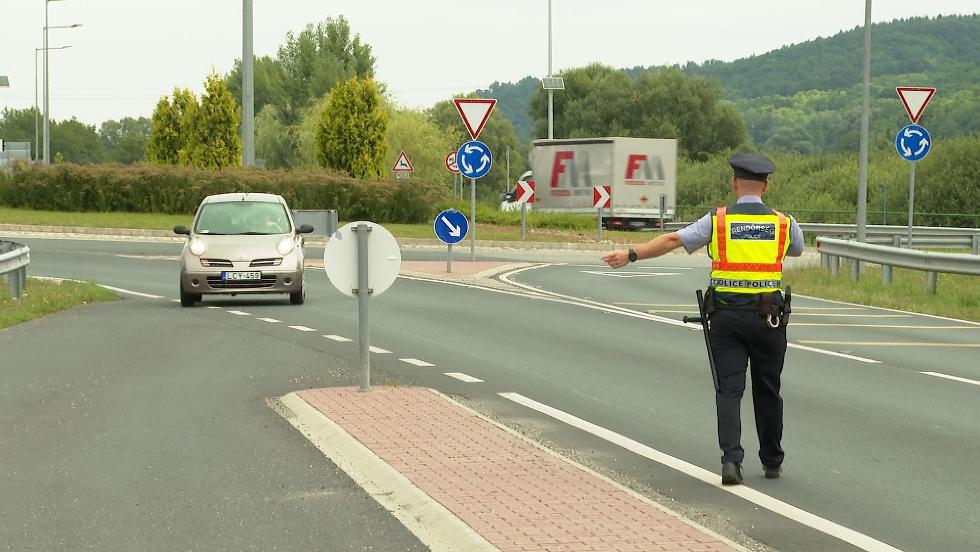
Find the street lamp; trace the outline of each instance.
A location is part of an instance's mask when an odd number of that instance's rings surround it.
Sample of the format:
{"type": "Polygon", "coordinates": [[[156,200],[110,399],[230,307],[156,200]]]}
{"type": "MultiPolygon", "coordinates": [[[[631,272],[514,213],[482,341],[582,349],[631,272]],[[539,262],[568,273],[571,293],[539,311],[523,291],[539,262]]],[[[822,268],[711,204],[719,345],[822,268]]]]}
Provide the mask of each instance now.
{"type": "Polygon", "coordinates": [[[45,18],[43,46],[44,52],[44,157],[44,162],[51,163],[50,148],[49,105],[49,81],[48,44],[48,30],[55,28],[76,28],[81,26],[81,24],[66,25],[60,26],[48,26],[48,3],[63,0],[45,0],[45,18]]]}
{"type": "Polygon", "coordinates": [[[34,151],[34,161],[38,161],[38,155],[40,151],[39,142],[39,117],[38,94],[38,53],[43,50],[58,50],[70,48],[72,46],[68,45],[66,46],[43,48],[35,48],[35,102],[34,106],[35,124],[35,140],[33,145],[34,151]]]}
{"type": "Polygon", "coordinates": [[[548,5],[548,76],[542,79],[542,87],[548,91],[548,139],[553,139],[553,90],[564,90],[564,83],[562,77],[554,77],[552,74],[552,19],[551,0],[549,0],[548,5]]]}
{"type": "Polygon", "coordinates": [[[255,162],[254,133],[254,84],[253,61],[253,0],[243,0],[243,24],[242,89],[242,162],[243,166],[253,166],[255,162]]]}

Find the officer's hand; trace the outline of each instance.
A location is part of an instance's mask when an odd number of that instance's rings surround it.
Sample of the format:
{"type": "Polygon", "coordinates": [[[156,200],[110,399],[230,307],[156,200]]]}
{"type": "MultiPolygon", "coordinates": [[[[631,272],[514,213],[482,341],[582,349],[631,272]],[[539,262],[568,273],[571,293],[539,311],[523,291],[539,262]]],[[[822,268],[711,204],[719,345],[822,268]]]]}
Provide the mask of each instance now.
{"type": "Polygon", "coordinates": [[[620,268],[627,265],[629,263],[628,250],[618,250],[606,254],[601,257],[602,261],[607,263],[611,268],[620,268]]]}

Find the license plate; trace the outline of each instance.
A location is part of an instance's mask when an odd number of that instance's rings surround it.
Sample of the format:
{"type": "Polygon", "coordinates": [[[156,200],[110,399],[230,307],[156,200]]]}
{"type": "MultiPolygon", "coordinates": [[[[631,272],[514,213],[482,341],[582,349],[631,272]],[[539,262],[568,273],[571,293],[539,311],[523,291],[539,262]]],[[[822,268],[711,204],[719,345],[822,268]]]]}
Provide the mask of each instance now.
{"type": "Polygon", "coordinates": [[[248,272],[221,272],[221,279],[224,281],[257,280],[261,279],[261,272],[255,271],[248,272]]]}

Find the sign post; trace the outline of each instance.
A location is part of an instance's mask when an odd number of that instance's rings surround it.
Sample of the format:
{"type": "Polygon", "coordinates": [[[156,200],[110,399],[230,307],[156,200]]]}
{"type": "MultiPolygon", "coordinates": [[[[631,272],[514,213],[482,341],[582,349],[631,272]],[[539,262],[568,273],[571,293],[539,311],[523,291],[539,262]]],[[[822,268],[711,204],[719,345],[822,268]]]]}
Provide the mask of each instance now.
{"type": "Polygon", "coordinates": [[[897,87],[896,90],[912,123],[900,130],[896,138],[896,149],[903,158],[910,162],[909,211],[907,246],[912,248],[912,233],[914,210],[914,198],[915,164],[929,153],[932,143],[931,137],[926,129],[917,124],[924,110],[932,98],[936,90],[934,87],[897,87]]]}
{"type": "Polygon", "coordinates": [[[462,145],[457,152],[456,159],[461,174],[470,178],[471,190],[471,220],[473,220],[473,228],[470,233],[471,239],[471,261],[475,261],[475,234],[476,198],[475,185],[476,179],[483,177],[488,173],[492,165],[492,153],[486,145],[476,140],[472,140],[462,145]]]}
{"type": "Polygon", "coordinates": [[[451,273],[452,263],[452,245],[462,241],[467,233],[468,227],[468,222],[465,215],[454,209],[448,209],[439,213],[436,217],[434,223],[434,231],[438,239],[448,245],[447,258],[447,273],[451,273]]]}
{"type": "Polygon", "coordinates": [[[526,240],[526,214],[527,204],[533,204],[534,200],[534,180],[525,181],[521,180],[516,183],[515,190],[515,200],[521,205],[521,240],[526,240]]]}
{"type": "Polygon", "coordinates": [[[397,277],[401,261],[401,254],[396,240],[384,227],[368,221],[356,221],[348,224],[334,232],[324,249],[324,268],[330,282],[342,293],[350,297],[356,297],[358,305],[358,347],[360,360],[359,391],[370,391],[370,346],[368,318],[368,299],[372,296],[377,296],[387,290],[397,277]]]}
{"type": "Polygon", "coordinates": [[[659,203],[660,225],[660,233],[663,234],[664,232],[664,213],[666,209],[666,194],[661,193],[659,197],[660,201],[659,203]]]}
{"type": "Polygon", "coordinates": [[[597,236],[597,241],[602,242],[602,217],[603,209],[611,206],[611,186],[607,185],[593,186],[593,200],[594,206],[597,210],[598,229],[597,236]]]}
{"type": "Polygon", "coordinates": [[[461,177],[465,176],[470,178],[471,190],[471,218],[473,227],[471,233],[471,261],[475,261],[476,205],[475,181],[486,174],[490,169],[492,162],[492,155],[489,148],[477,140],[496,104],[497,99],[455,98],[453,102],[472,140],[459,148],[456,155],[456,162],[460,171],[461,177]]]}

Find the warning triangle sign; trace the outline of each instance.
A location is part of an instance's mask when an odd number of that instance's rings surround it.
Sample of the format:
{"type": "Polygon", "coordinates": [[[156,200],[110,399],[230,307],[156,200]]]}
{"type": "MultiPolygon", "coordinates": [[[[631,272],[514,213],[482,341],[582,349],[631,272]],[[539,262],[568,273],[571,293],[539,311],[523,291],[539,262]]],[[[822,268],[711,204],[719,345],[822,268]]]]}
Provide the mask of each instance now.
{"type": "Polygon", "coordinates": [[[401,151],[399,156],[396,161],[391,170],[396,173],[408,173],[413,172],[414,168],[404,151],[401,151]]]}
{"type": "Polygon", "coordinates": [[[937,89],[930,87],[897,87],[896,89],[913,124],[917,123],[927,105],[937,89]]]}
{"type": "Polygon", "coordinates": [[[496,104],[497,99],[476,99],[456,98],[453,101],[472,139],[476,140],[481,132],[496,104]]]}

